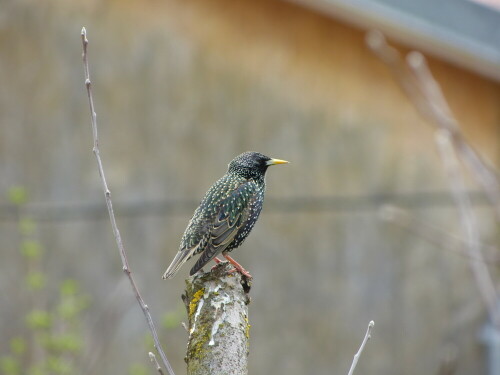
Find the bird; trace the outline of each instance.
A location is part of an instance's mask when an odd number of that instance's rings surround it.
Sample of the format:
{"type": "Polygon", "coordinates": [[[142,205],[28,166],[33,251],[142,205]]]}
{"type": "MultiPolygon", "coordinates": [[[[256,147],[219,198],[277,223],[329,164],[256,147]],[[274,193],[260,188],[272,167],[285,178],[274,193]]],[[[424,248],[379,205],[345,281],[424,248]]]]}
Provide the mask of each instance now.
{"type": "Polygon", "coordinates": [[[269,157],[257,152],[249,151],[239,155],[230,162],[226,173],[210,187],[189,222],[181,239],[179,250],[163,276],[163,280],[172,278],[186,261],[196,255],[201,254],[190,271],[191,277],[212,260],[221,261],[216,256],[221,254],[234,266],[235,270],[250,278],[252,277],[241,265],[227,254],[242,244],[254,226],[262,210],[265,192],[265,175],[269,166],[289,163],[288,161],[269,157]]]}

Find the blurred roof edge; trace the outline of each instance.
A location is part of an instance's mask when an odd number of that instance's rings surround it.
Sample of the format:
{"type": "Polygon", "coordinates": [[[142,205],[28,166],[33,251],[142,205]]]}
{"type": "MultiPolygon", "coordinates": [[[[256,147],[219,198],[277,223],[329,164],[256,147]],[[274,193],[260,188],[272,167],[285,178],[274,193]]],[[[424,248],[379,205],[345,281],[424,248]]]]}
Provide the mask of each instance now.
{"type": "Polygon", "coordinates": [[[500,12],[486,6],[466,0],[421,0],[417,1],[411,0],[286,0],[313,9],[351,24],[362,29],[378,29],[390,38],[403,44],[460,66],[500,82],[500,12]]]}

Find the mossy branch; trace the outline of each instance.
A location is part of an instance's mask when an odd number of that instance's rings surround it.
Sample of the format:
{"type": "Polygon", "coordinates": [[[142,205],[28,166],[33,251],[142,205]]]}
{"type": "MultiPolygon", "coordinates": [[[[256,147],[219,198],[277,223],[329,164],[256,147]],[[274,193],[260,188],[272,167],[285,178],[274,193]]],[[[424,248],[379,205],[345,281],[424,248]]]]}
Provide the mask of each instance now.
{"type": "Polygon", "coordinates": [[[248,374],[249,333],[250,325],[248,319],[248,311],[250,282],[247,278],[236,272],[229,272],[233,268],[226,262],[222,262],[209,272],[196,274],[186,280],[186,294],[182,296],[187,310],[189,323],[188,328],[189,335],[186,358],[188,375],[248,374]]]}

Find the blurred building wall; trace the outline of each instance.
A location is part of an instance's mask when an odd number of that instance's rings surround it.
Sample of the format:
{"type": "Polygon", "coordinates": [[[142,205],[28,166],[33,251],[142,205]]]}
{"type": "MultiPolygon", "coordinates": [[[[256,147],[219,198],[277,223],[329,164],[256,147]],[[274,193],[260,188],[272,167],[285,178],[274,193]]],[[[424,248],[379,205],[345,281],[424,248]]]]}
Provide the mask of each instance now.
{"type": "MultiPolygon", "coordinates": [[[[120,1],[66,2],[54,0],[43,3],[3,0],[0,15],[0,190],[5,193],[13,185],[23,185],[30,193],[32,211],[37,208],[38,237],[45,249],[44,265],[54,281],[70,276],[78,279],[94,300],[87,321],[89,346],[100,342],[106,353],[88,373],[124,373],[132,361],[148,362],[142,339],[147,327],[128,289],[115,289],[123,277],[109,224],[93,203],[104,204],[92,147],[81,60],[80,28],[86,25],[90,41],[89,55],[100,134],[101,151],[130,262],[153,314],[159,321],[166,311],[181,314],[177,326],[162,331],[162,340],[177,372],[183,374],[186,334],[181,326],[184,270],[171,283],[159,280],[175,251],[191,212],[210,184],[225,172],[226,164],[238,153],[251,149],[293,162],[288,166],[269,170],[267,204],[253,234],[234,255],[255,277],[252,293],[250,373],[328,374],[346,373],[369,320],[377,322],[372,339],[359,364],[358,373],[387,374],[435,374],[450,346],[458,352],[458,374],[481,374],[484,355],[476,334],[486,317],[465,258],[379,219],[379,205],[395,201],[429,224],[460,235],[456,210],[447,196],[448,184],[436,153],[431,128],[421,120],[385,68],[364,46],[362,32],[314,12],[280,1],[120,1]],[[69,216],[43,214],[55,207],[64,207],[69,216]],[[112,319],[104,332],[94,318],[112,319]],[[155,201],[174,203],[155,210],[155,201]],[[426,194],[437,194],[438,199],[428,200],[426,194]]],[[[430,66],[472,144],[499,166],[499,84],[431,58],[430,66]]],[[[9,301],[19,293],[16,279],[22,266],[17,252],[16,217],[4,214],[0,227],[3,246],[0,264],[0,329],[8,338],[23,328],[22,313],[9,301]]],[[[499,243],[491,211],[481,200],[475,208],[480,216],[482,240],[499,243]]],[[[479,188],[469,180],[471,191],[479,188]]]]}

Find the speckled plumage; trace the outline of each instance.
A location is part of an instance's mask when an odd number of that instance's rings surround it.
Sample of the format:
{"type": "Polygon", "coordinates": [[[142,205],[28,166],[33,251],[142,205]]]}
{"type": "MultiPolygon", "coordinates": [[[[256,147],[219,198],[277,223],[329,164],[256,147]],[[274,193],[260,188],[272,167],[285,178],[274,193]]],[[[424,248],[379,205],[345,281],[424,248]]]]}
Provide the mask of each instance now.
{"type": "Polygon", "coordinates": [[[162,278],[172,278],[183,263],[195,255],[202,254],[190,271],[191,275],[199,271],[202,267],[221,253],[225,254],[241,245],[252,229],[258,218],[263,205],[265,189],[265,172],[270,165],[286,163],[286,161],[270,158],[257,152],[247,152],[238,156],[229,163],[227,173],[210,187],[190,221],[182,237],[179,251],[162,278]]]}

